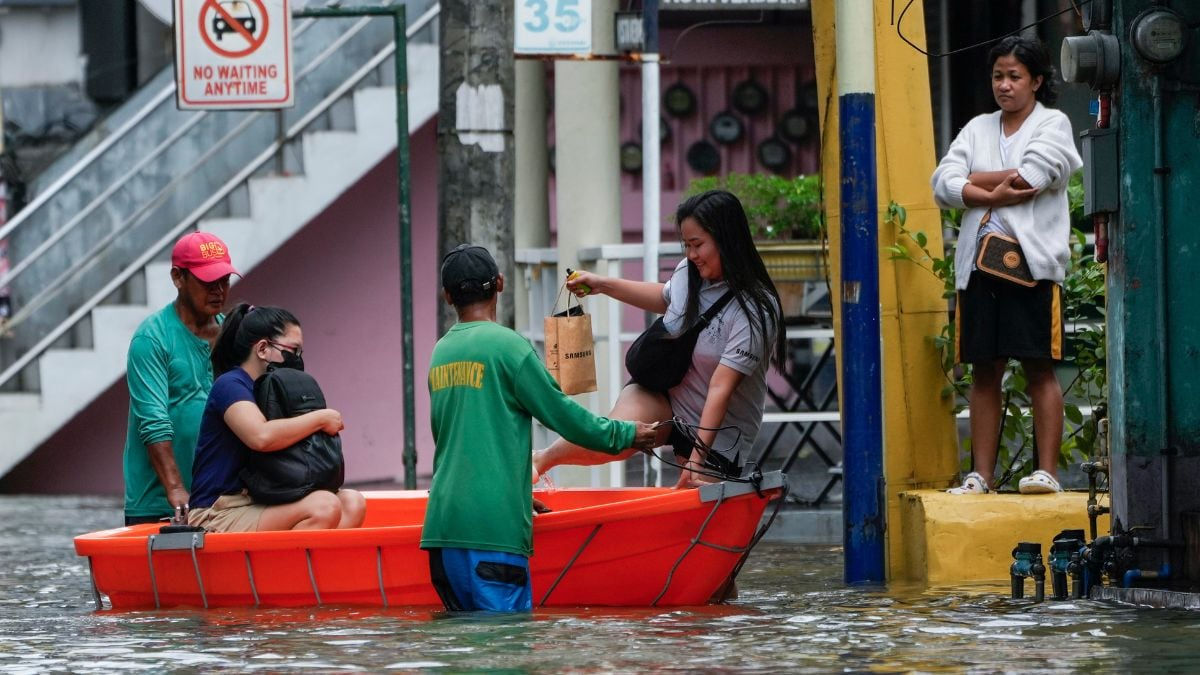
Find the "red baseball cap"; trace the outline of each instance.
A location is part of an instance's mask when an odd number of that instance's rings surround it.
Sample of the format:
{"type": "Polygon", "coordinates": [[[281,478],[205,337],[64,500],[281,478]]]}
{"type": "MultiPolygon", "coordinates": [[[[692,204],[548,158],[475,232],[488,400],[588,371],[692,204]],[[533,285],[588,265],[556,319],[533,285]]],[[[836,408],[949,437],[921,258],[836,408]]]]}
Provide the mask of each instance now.
{"type": "Polygon", "coordinates": [[[231,259],[226,245],[220,238],[208,232],[194,232],[183,236],[175,245],[172,254],[172,266],[188,270],[201,281],[212,282],[231,274],[241,276],[232,265],[231,259]]]}

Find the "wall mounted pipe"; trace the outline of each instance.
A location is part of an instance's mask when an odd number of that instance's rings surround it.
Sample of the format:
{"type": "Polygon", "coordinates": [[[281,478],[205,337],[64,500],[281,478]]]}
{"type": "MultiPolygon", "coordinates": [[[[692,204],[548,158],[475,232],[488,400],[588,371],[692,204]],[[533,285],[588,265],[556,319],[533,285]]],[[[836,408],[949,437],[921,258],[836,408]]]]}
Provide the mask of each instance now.
{"type": "Polygon", "coordinates": [[[1171,575],[1170,564],[1164,564],[1157,570],[1153,570],[1131,569],[1126,571],[1123,576],[1122,583],[1122,588],[1130,588],[1134,580],[1141,579],[1150,579],[1165,580],[1170,579],[1171,575]]]}
{"type": "Polygon", "coordinates": [[[1170,417],[1170,374],[1167,352],[1169,344],[1167,317],[1168,276],[1166,270],[1169,239],[1167,228],[1167,175],[1169,171],[1165,161],[1164,133],[1165,115],[1162,98],[1163,83],[1161,74],[1157,74],[1152,81],[1153,137],[1154,167],[1153,188],[1159,246],[1156,265],[1157,297],[1156,323],[1159,343],[1157,353],[1159,380],[1159,411],[1160,437],[1162,441],[1161,470],[1161,530],[1163,539],[1170,539],[1171,497],[1170,472],[1172,461],[1169,449],[1170,443],[1169,423],[1170,417]]]}

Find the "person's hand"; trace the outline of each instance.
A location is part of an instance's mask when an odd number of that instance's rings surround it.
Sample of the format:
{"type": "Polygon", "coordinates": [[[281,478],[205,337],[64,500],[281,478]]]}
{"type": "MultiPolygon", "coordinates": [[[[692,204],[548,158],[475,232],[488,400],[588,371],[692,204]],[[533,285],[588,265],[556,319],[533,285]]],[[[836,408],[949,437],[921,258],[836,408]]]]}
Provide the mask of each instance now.
{"type": "Polygon", "coordinates": [[[706,484],[717,482],[716,478],[696,472],[691,470],[692,467],[700,468],[700,463],[690,460],[685,463],[686,469],[682,471],[674,489],[686,489],[697,488],[706,484]]]}
{"type": "Polygon", "coordinates": [[[658,423],[635,422],[636,427],[636,431],[632,446],[639,450],[648,450],[657,446],[656,440],[657,438],[658,423]]]}
{"type": "Polygon", "coordinates": [[[190,496],[188,490],[181,485],[166,489],[166,498],[173,511],[178,508],[183,510],[186,513],[190,496]]]}
{"type": "Polygon", "coordinates": [[[535,497],[532,500],[532,508],[535,515],[539,514],[549,513],[553,511],[543,502],[535,497]]]}
{"type": "Polygon", "coordinates": [[[1015,183],[1019,180],[1024,183],[1019,174],[1014,172],[1010,174],[989,193],[991,206],[996,207],[1008,206],[1024,202],[1036,196],[1038,191],[1032,188],[1024,189],[1017,187],[1015,183]]]}
{"type": "Polygon", "coordinates": [[[569,292],[573,293],[578,297],[583,297],[591,293],[596,293],[600,292],[604,282],[604,278],[591,272],[579,270],[574,272],[566,281],[566,286],[569,292]]]}
{"type": "Polygon", "coordinates": [[[320,430],[329,435],[336,435],[345,428],[342,416],[340,412],[334,409],[327,408],[317,412],[321,415],[321,423],[320,430]]]}

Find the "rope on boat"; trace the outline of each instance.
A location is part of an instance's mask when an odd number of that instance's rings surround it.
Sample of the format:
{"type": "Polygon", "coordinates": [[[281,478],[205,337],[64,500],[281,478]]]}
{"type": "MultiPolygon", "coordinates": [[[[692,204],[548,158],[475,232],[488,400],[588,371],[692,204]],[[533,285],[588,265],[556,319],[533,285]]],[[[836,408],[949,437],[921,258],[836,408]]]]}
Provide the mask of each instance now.
{"type": "Polygon", "coordinates": [[[697,533],[688,546],[674,564],[668,573],[665,583],[662,589],[652,602],[650,606],[657,606],[657,604],[666,593],[671,585],[674,573],[694,547],[699,543],[704,531],[720,507],[725,497],[725,486],[722,482],[720,486],[720,492],[716,501],[712,509],[701,525],[697,533]]]}
{"type": "Polygon", "coordinates": [[[758,544],[773,523],[790,490],[786,473],[780,473],[782,481],[781,492],[775,506],[767,520],[763,523],[747,545],[741,557],[734,567],[725,583],[719,591],[718,602],[724,602],[733,588],[733,584],[753,548],[758,544]]]}
{"type": "Polygon", "coordinates": [[[322,601],[316,581],[312,563],[311,550],[305,547],[306,562],[311,583],[318,607],[322,605],[322,601]]]}
{"type": "Polygon", "coordinates": [[[205,609],[209,609],[204,586],[198,562],[196,551],[196,539],[193,535],[190,551],[197,582],[202,600],[203,605],[205,609]]]}
{"type": "Polygon", "coordinates": [[[377,545],[377,575],[382,601],[382,605],[385,609],[389,606],[383,579],[382,552],[382,547],[377,545]]]}
{"type": "Polygon", "coordinates": [[[559,584],[569,570],[598,533],[603,524],[596,525],[592,531],[586,538],[567,564],[560,572],[558,576],[539,602],[539,606],[544,606],[550,596],[559,584]]]}
{"type": "Polygon", "coordinates": [[[97,611],[103,610],[103,603],[102,598],[96,583],[92,556],[88,556],[89,574],[91,583],[91,587],[97,611]]]}
{"type": "Polygon", "coordinates": [[[203,548],[204,530],[197,529],[180,532],[168,532],[160,535],[152,534],[147,536],[147,558],[150,580],[156,609],[161,609],[161,606],[154,567],[154,551],[159,548],[166,550],[189,550],[197,583],[204,608],[209,609],[205,590],[196,552],[199,548],[203,548]]]}
{"type": "MultiPolygon", "coordinates": [[[[753,548],[759,543],[774,521],[789,492],[786,474],[780,474],[782,481],[781,492],[769,517],[759,528],[745,547],[731,547],[704,541],[701,538],[705,529],[725,498],[725,489],[724,480],[720,485],[719,493],[714,506],[687,548],[672,567],[662,590],[650,605],[655,607],[669,588],[675,571],[695,546],[699,545],[729,553],[742,554],[723,584],[714,596],[718,602],[725,602],[734,582],[753,548]]],[[[760,488],[762,477],[761,472],[756,469],[748,479],[733,482],[751,483],[760,497],[764,496],[760,488]]]]}
{"type": "MultiPolygon", "coordinates": [[[[761,487],[763,476],[761,469],[757,467],[746,477],[730,476],[700,467],[690,468],[686,465],[681,465],[655,453],[652,449],[645,449],[641,451],[661,462],[685,471],[713,478],[723,482],[732,482],[752,485],[755,491],[760,498],[764,497],[761,487]]],[[[698,449],[705,462],[711,454],[722,454],[700,439],[696,431],[701,430],[718,431],[733,429],[738,432],[738,437],[730,447],[735,447],[739,441],[741,432],[736,426],[730,425],[719,427],[706,427],[686,422],[680,416],[675,416],[670,421],[691,443],[693,448],[698,449]]]]}
{"type": "Polygon", "coordinates": [[[147,538],[147,553],[149,569],[149,573],[156,610],[161,608],[159,599],[159,595],[156,582],[156,578],[153,563],[153,547],[155,539],[155,535],[149,535],[147,538]]]}
{"type": "Polygon", "coordinates": [[[260,604],[259,596],[256,589],[249,551],[244,551],[245,562],[251,591],[254,598],[255,608],[258,608],[260,604]]]}

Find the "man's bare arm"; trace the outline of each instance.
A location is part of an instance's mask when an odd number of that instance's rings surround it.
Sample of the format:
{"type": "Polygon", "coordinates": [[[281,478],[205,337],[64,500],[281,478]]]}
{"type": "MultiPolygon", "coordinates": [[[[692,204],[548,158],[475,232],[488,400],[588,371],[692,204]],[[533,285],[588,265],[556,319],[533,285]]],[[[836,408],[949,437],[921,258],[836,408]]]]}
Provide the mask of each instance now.
{"type": "Polygon", "coordinates": [[[182,477],[174,457],[172,440],[153,443],[147,446],[147,450],[151,464],[165,490],[167,501],[174,508],[187,506],[190,495],[183,482],[182,477]]]}

